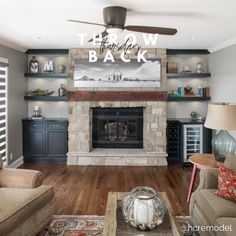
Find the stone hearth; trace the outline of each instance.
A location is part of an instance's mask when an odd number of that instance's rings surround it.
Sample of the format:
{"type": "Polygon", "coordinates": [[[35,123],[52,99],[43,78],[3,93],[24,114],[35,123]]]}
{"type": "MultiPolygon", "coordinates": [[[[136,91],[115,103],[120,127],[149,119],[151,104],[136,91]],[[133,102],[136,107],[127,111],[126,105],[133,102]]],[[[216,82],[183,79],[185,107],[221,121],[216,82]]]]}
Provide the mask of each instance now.
{"type": "Polygon", "coordinates": [[[164,153],[151,152],[147,152],[143,149],[116,149],[102,148],[94,149],[90,152],[80,152],[82,153],[74,152],[76,153],[70,152],[70,161],[67,165],[92,165],[113,166],[115,165],[120,166],[161,166],[166,165],[166,154],[164,153]],[[70,162],[74,161],[74,163],[70,163],[70,162]]]}

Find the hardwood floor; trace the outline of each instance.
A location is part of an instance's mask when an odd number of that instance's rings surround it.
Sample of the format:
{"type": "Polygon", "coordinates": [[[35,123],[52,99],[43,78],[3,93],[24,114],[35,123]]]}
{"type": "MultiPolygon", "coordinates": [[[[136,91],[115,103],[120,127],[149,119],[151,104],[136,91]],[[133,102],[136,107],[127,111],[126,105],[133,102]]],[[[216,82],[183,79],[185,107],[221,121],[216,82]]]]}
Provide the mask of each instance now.
{"type": "Polygon", "coordinates": [[[25,164],[20,167],[22,168],[39,170],[44,173],[45,177],[44,184],[54,186],[57,214],[85,214],[104,215],[105,211],[107,194],[110,191],[129,191],[136,186],[146,185],[152,187],[156,190],[166,192],[173,207],[175,215],[188,215],[187,193],[191,175],[191,168],[182,168],[177,166],[159,167],[110,167],[88,166],[67,166],[64,164],[25,164]]]}

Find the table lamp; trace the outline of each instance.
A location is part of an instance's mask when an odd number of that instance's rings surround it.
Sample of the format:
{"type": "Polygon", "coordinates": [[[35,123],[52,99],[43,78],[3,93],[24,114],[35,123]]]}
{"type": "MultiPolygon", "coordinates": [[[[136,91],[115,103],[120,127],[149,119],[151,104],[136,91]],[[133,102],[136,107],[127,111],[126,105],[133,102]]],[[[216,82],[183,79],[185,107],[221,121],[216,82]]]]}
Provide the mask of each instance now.
{"type": "Polygon", "coordinates": [[[228,154],[234,154],[236,150],[236,141],[228,132],[228,130],[236,130],[236,105],[231,104],[219,103],[210,103],[208,104],[208,108],[207,117],[204,126],[211,129],[221,130],[213,137],[212,142],[212,150],[216,160],[219,161],[223,162],[225,160],[225,156],[228,154]]]}

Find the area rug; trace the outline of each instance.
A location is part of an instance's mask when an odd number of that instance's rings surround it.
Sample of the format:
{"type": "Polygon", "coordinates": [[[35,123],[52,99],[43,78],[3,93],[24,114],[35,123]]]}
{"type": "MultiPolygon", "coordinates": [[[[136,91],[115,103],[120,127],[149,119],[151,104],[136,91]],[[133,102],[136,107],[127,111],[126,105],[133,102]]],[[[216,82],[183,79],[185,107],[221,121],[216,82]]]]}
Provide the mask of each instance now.
{"type": "MultiPolygon", "coordinates": [[[[95,216],[89,215],[91,216],[81,215],[83,216],[75,215],[55,215],[52,220],[50,224],[50,226],[45,236],[102,236],[102,233],[104,225],[104,216],[95,216]]],[[[188,225],[191,225],[191,220],[189,216],[179,216],[178,215],[177,220],[179,223],[181,230],[185,236],[194,236],[198,235],[193,232],[189,231],[189,229],[188,225]]]]}
{"type": "Polygon", "coordinates": [[[104,216],[90,216],[82,215],[84,216],[74,215],[55,215],[52,220],[50,224],[50,226],[45,236],[101,236],[102,234],[103,229],[104,225],[104,216]]]}

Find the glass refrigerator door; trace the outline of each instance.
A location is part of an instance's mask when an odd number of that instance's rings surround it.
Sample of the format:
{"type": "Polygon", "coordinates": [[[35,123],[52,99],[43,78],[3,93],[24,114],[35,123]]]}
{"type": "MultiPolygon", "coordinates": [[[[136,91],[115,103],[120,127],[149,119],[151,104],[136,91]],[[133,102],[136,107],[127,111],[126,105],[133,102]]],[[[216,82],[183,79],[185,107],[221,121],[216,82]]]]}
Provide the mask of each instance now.
{"type": "Polygon", "coordinates": [[[184,125],[184,162],[188,162],[190,160],[188,160],[191,155],[198,154],[203,152],[203,129],[202,125],[184,125]]]}

